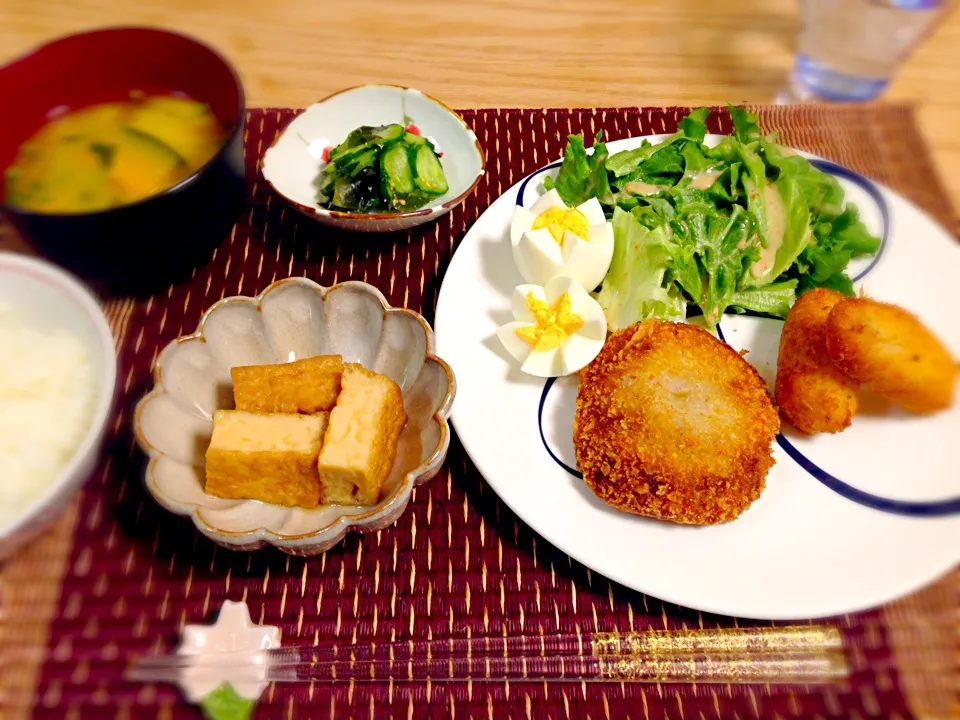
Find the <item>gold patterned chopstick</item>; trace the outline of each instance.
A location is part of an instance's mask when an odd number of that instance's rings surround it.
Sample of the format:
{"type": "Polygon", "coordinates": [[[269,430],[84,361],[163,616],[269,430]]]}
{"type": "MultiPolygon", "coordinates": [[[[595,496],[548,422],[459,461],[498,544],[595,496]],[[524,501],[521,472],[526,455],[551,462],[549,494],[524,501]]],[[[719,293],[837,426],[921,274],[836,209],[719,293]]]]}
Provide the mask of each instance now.
{"type": "Polygon", "coordinates": [[[599,656],[641,654],[654,654],[726,653],[730,654],[764,652],[778,652],[783,653],[825,650],[843,650],[842,637],[838,628],[831,626],[810,625],[800,626],[737,628],[619,632],[603,632],[592,635],[590,642],[592,654],[599,656]]]}
{"type": "MultiPolygon", "coordinates": [[[[691,655],[711,655],[738,656],[843,653],[842,636],[836,627],[811,625],[774,628],[753,628],[633,631],[629,632],[605,632],[582,636],[574,635],[515,636],[463,638],[440,640],[281,647],[257,653],[273,666],[295,665],[307,662],[413,660],[417,659],[507,657],[525,658],[546,657],[599,657],[681,658],[691,655]]],[[[250,653],[239,652],[196,656],[173,655],[137,658],[136,664],[142,668],[164,668],[213,664],[220,666],[249,664],[250,653]]]]}
{"type": "MultiPolygon", "coordinates": [[[[675,656],[565,656],[442,658],[301,661],[282,665],[249,663],[229,667],[230,682],[259,681],[291,682],[396,681],[509,681],[681,683],[738,683],[818,684],[837,681],[847,676],[847,666],[842,653],[830,652],[780,654],[758,653],[742,657],[717,654],[675,656]]],[[[218,677],[225,668],[207,664],[188,667],[132,667],[125,676],[129,680],[151,682],[174,682],[185,678],[198,679],[218,677]]]]}
{"type": "Polygon", "coordinates": [[[822,683],[842,680],[850,674],[845,655],[840,652],[829,651],[820,653],[760,654],[734,656],[715,654],[706,655],[646,656],[639,655],[598,657],[601,680],[642,681],[673,683],[691,682],[702,683],[822,683]]]}

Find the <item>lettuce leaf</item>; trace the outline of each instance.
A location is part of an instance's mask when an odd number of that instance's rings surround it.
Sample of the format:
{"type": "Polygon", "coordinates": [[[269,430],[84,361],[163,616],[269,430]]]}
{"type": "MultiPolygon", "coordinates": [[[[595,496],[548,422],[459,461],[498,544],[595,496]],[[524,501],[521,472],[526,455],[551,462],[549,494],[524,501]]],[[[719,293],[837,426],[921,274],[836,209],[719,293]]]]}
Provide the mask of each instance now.
{"type": "Polygon", "coordinates": [[[714,201],[726,204],[730,204],[737,203],[744,193],[741,181],[740,171],[742,163],[736,161],[728,165],[725,171],[707,191],[714,201]]]}
{"type": "Polygon", "coordinates": [[[570,135],[556,180],[548,177],[544,184],[547,190],[555,188],[560,196],[567,205],[573,207],[595,196],[602,203],[608,205],[613,204],[613,197],[609,184],[605,164],[609,154],[602,137],[602,131],[597,133],[592,154],[587,155],[582,135],[570,135]]]}
{"type": "Polygon", "coordinates": [[[844,195],[842,187],[835,177],[818,169],[805,158],[791,153],[770,140],[762,139],[759,144],[766,162],[777,170],[779,178],[791,178],[796,181],[812,214],[822,213],[837,215],[841,213],[844,195]]]}
{"type": "Polygon", "coordinates": [[[704,152],[707,158],[711,160],[711,165],[727,165],[732,169],[736,165],[736,174],[731,177],[730,193],[734,195],[743,194],[748,195],[748,190],[751,185],[761,190],[766,184],[767,180],[765,163],[758,153],[749,147],[739,143],[729,135],[713,148],[704,148],[704,152]]]}
{"type": "Polygon", "coordinates": [[[678,131],[655,146],[646,140],[637,148],[616,153],[606,161],[607,170],[617,179],[641,171],[637,179],[643,179],[650,176],[684,172],[684,166],[680,148],[676,147],[679,141],[690,141],[683,145],[700,145],[706,134],[706,120],[709,114],[709,108],[698,108],[680,121],[678,131]]]}
{"type": "Polygon", "coordinates": [[[730,300],[731,304],[736,310],[749,311],[782,318],[786,317],[797,295],[798,280],[792,279],[767,285],[734,292],[730,300]]]}
{"type": "Polygon", "coordinates": [[[632,213],[616,207],[613,214],[614,251],[612,263],[596,299],[604,310],[610,331],[614,331],[653,317],[663,319],[682,320],[686,313],[686,302],[668,275],[668,266],[674,247],[668,237],[668,225],[662,224],[653,229],[644,226],[632,213]]]}
{"type": "Polygon", "coordinates": [[[819,281],[815,280],[809,275],[792,272],[798,282],[796,293],[798,297],[809,290],[820,287],[836,291],[848,297],[854,297],[855,291],[851,278],[844,272],[833,275],[819,281]]]}
{"type": "Polygon", "coordinates": [[[654,153],[640,165],[639,169],[643,177],[653,177],[671,175],[681,175],[684,171],[684,159],[676,143],[670,143],[654,153]]]}
{"type": "Polygon", "coordinates": [[[728,110],[735,129],[734,136],[739,143],[748,144],[759,141],[763,136],[759,129],[758,119],[756,115],[746,110],[745,108],[728,105],[728,110]]]}
{"type": "Polygon", "coordinates": [[[709,109],[705,107],[701,107],[692,111],[684,118],[679,121],[679,131],[682,136],[690,139],[698,143],[702,143],[706,135],[707,130],[706,125],[706,121],[709,115],[709,109]]]}
{"type": "Polygon", "coordinates": [[[670,200],[664,197],[645,197],[642,201],[652,214],[647,214],[643,206],[638,207],[638,209],[634,210],[634,214],[643,224],[651,229],[670,221],[675,217],[675,210],[670,200]]]}
{"type": "Polygon", "coordinates": [[[798,280],[800,293],[815,287],[828,287],[851,297],[854,293],[853,285],[845,270],[851,259],[873,255],[879,250],[881,240],[870,234],[861,220],[857,208],[851,205],[835,218],[822,217],[813,226],[813,241],[801,252],[789,274],[798,280]]]}
{"type": "Polygon", "coordinates": [[[681,152],[684,162],[684,170],[685,174],[690,175],[714,166],[715,162],[705,154],[702,146],[697,142],[688,142],[683,143],[681,152]]]}
{"type": "Polygon", "coordinates": [[[776,247],[773,263],[765,260],[766,250],[761,252],[757,262],[762,264],[753,267],[743,278],[742,288],[762,286],[773,282],[791,266],[811,241],[810,212],[797,183],[790,178],[782,178],[775,183],[769,184],[756,202],[763,205],[765,228],[761,228],[761,237],[765,239],[763,248],[776,247]]]}
{"type": "Polygon", "coordinates": [[[752,261],[757,252],[745,250],[751,226],[751,219],[740,205],[734,205],[731,211],[725,212],[712,203],[703,191],[687,191],[675,194],[676,218],[672,224],[675,243],[678,249],[674,254],[673,271],[678,283],[702,310],[707,323],[715,324],[728,306],[745,269],[745,261],[752,261]]]}
{"type": "MultiPolygon", "coordinates": [[[[654,145],[645,140],[639,147],[629,150],[622,151],[611,156],[606,162],[606,169],[618,179],[636,171],[640,164],[647,159],[655,152],[662,148],[664,144],[654,145]]],[[[664,142],[667,144],[671,143],[672,139],[664,142]]]]}

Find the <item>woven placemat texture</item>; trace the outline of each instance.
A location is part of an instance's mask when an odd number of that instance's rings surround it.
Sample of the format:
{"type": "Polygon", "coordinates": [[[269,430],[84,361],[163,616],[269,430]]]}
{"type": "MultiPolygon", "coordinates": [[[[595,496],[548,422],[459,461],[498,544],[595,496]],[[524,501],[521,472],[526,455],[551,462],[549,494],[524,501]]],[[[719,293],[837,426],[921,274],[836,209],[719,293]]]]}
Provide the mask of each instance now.
{"type": "MultiPolygon", "coordinates": [[[[446,264],[466,231],[489,204],[524,175],[561,155],[567,133],[604,131],[609,139],[674,130],[685,108],[569,110],[485,110],[464,112],[488,156],[488,173],[471,199],[437,222],[408,232],[377,236],[334,232],[297,213],[272,194],[259,173],[260,155],[294,113],[285,109],[250,110],[246,134],[249,206],[211,261],[186,282],[148,300],[107,299],[106,303],[119,346],[121,401],[104,458],[75,506],[47,537],[2,569],[8,665],[0,688],[11,717],[61,718],[199,717],[171,685],[133,685],[120,679],[126,661],[139,654],[172,649],[183,624],[209,620],[224,599],[246,600],[255,621],[281,626],[284,643],[384,640],[730,625],[739,622],[666,604],[610,583],[547,544],[500,503],[454,440],[446,467],[432,482],[416,491],[409,508],[394,527],[366,536],[352,536],[322,556],[302,559],[267,550],[244,554],[217,548],[186,521],[164,511],[145,493],[140,478],[143,461],[128,428],[133,404],[150,387],[150,366],[166,342],[194,330],[203,311],[222,296],[257,293],[277,279],[301,274],[325,285],[352,278],[376,284],[392,304],[421,310],[430,321],[446,264]]],[[[958,674],[950,643],[960,577],[956,575],[887,609],[836,618],[848,641],[854,674],[849,683],[829,688],[496,683],[438,684],[274,685],[267,690],[256,712],[256,718],[369,717],[544,718],[821,718],[949,716],[958,674]]],[[[779,128],[786,143],[821,154],[895,187],[952,229],[957,227],[907,108],[758,108],[764,129],[779,128]]],[[[730,132],[729,118],[722,112],[713,117],[711,131],[730,132]]]]}

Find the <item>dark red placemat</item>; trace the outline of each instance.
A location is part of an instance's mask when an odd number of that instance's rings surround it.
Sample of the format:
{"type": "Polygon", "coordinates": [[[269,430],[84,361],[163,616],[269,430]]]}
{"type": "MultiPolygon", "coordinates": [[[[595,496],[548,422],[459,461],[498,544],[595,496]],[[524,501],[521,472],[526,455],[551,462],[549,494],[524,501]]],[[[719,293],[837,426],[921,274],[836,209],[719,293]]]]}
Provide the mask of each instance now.
{"type": "MultiPolygon", "coordinates": [[[[419,491],[396,526],[368,536],[352,536],[322,556],[303,559],[268,550],[245,554],[217,548],[187,521],[165,512],[145,493],[140,477],[143,459],[132,440],[128,422],[133,404],[149,388],[151,363],[167,341],[194,330],[203,310],[224,295],[254,295],[278,278],[301,274],[325,285],[354,278],[377,284],[391,303],[420,310],[431,320],[444,269],[466,229],[497,196],[526,174],[561,155],[567,133],[605,131],[608,138],[673,131],[686,109],[490,110],[464,112],[488,156],[488,173],[468,202],[435,223],[406,232],[375,236],[329,230],[284,205],[258,174],[258,156],[292,116],[291,110],[251,110],[247,130],[248,208],[212,260],[188,282],[143,302],[112,300],[114,325],[120,338],[122,410],[101,466],[82,495],[45,659],[36,684],[34,718],[199,717],[171,685],[134,685],[120,680],[125,663],[138,654],[172,648],[184,623],[209,620],[224,599],[247,600],[254,620],[281,626],[285,645],[335,638],[343,642],[494,634],[585,633],[600,630],[727,625],[737,622],[662,603],[609,582],[545,543],[500,503],[454,440],[445,470],[419,491]]],[[[265,693],[254,717],[420,717],[433,714],[455,717],[600,718],[832,718],[909,716],[882,611],[836,619],[846,636],[855,673],[850,683],[829,688],[505,683],[437,684],[275,685],[265,693]]],[[[843,120],[807,109],[762,112],[763,125],[784,128],[786,139],[891,182],[898,165],[876,148],[876,130],[857,129],[852,112],[843,120]]],[[[727,116],[713,117],[711,131],[730,131],[727,116]]],[[[946,220],[950,208],[935,200],[930,209],[946,220]]]]}

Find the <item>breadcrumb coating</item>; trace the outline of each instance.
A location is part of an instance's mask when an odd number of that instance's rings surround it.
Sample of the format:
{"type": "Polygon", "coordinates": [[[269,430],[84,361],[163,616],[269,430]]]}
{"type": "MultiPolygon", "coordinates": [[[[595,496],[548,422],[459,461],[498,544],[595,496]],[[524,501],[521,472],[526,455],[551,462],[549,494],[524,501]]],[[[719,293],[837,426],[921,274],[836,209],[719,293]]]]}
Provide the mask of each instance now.
{"type": "Polygon", "coordinates": [[[832,309],[826,323],[826,348],[830,358],[837,368],[849,377],[870,387],[876,394],[913,413],[927,414],[946,409],[952,404],[960,370],[945,346],[916,316],[901,307],[866,298],[846,298],[832,309]]]}
{"type": "Polygon", "coordinates": [[[704,525],[734,520],[760,496],[773,461],[771,445],[779,429],[779,418],[763,378],[735,350],[695,325],[649,320],[613,333],[596,359],[582,373],[574,422],[574,439],[577,461],[587,486],[603,501],[626,512],[687,524],[704,525]]]}
{"type": "Polygon", "coordinates": [[[842,294],[828,289],[818,288],[806,292],[797,300],[787,316],[780,339],[775,388],[776,401],[784,418],[803,433],[837,433],[849,427],[857,411],[859,402],[859,384],[840,371],[831,360],[827,352],[825,337],[826,321],[832,309],[845,298],[842,294]]]}

